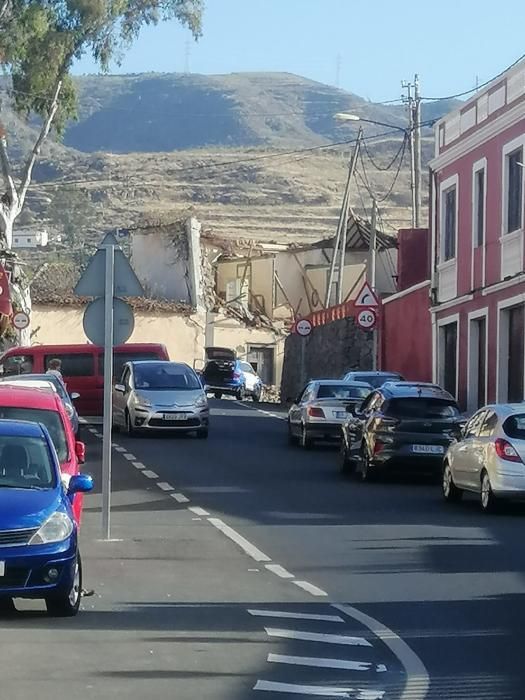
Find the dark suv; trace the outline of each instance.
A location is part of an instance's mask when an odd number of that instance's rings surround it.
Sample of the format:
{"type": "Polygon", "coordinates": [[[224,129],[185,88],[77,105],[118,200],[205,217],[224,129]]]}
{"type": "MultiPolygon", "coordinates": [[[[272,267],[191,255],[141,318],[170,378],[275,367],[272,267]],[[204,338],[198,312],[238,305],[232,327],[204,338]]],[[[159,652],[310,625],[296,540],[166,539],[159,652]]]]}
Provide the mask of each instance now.
{"type": "Polygon", "coordinates": [[[440,472],[444,455],[450,443],[461,435],[463,421],[457,403],[451,395],[436,385],[406,382],[388,382],[369,395],[355,415],[345,422],[342,429],[342,470],[349,473],[357,470],[363,481],[369,480],[382,471],[398,468],[424,470],[429,468],[436,473],[440,472]]]}

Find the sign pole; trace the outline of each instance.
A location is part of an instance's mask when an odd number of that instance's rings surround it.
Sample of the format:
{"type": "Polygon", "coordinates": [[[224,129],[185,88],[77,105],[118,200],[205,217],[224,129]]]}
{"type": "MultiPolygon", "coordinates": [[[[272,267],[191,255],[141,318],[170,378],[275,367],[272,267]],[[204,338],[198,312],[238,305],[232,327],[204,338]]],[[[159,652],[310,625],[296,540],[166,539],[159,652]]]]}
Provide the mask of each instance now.
{"type": "Polygon", "coordinates": [[[111,243],[104,246],[105,254],[105,292],[104,375],[103,422],[102,469],[103,480],[102,489],[102,516],[103,538],[109,541],[111,529],[110,519],[111,503],[111,462],[112,454],[111,450],[112,428],[112,386],[113,364],[113,307],[114,285],[114,271],[115,249],[111,243]]]}
{"type": "Polygon", "coordinates": [[[300,335],[300,347],[301,345],[300,354],[300,381],[301,389],[303,388],[306,382],[306,376],[305,378],[306,370],[305,354],[306,347],[305,349],[306,343],[306,337],[300,335]]]}

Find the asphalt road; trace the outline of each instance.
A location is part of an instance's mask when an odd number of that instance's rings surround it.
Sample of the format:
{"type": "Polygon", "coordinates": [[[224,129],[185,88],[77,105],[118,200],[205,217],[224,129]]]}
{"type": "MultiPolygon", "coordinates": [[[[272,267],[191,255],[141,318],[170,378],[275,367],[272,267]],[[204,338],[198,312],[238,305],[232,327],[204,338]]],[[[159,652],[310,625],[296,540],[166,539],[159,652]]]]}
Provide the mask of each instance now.
{"type": "MultiPolygon", "coordinates": [[[[114,697],[241,700],[252,698],[284,700],[301,697],[422,700],[426,698],[493,700],[525,698],[524,629],[525,617],[524,506],[512,506],[496,517],[481,514],[474,499],[455,506],[442,503],[439,486],[428,482],[363,484],[340,476],[337,451],[324,447],[307,452],[288,446],[283,416],[231,401],[214,402],[210,438],[206,441],[180,436],[114,437],[113,543],[100,542],[100,495],[87,500],[82,534],[87,586],[97,590],[76,620],[52,622],[26,604],[15,618],[0,621],[3,656],[2,688],[11,700],[36,695],[42,700],[63,695],[75,699],[114,697]]],[[[90,470],[99,477],[100,439],[96,428],[89,435],[90,470]]]]}

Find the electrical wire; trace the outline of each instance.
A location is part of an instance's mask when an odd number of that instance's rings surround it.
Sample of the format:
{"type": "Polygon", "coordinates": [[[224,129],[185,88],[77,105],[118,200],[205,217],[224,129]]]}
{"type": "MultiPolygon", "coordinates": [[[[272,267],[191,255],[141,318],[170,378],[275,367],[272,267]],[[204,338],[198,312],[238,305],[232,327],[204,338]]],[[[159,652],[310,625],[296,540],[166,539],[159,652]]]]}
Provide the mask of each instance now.
{"type": "Polygon", "coordinates": [[[364,149],[368,158],[372,164],[378,171],[383,172],[390,170],[392,168],[406,146],[405,143],[407,139],[406,133],[405,136],[398,150],[388,165],[384,167],[377,164],[374,159],[368,147],[367,142],[363,143],[364,149]]]}
{"type": "Polygon", "coordinates": [[[525,58],[525,53],[511,64],[493,77],[481,84],[471,89],[452,95],[441,97],[423,97],[422,100],[427,101],[440,101],[456,99],[469,95],[482,89],[499,78],[519,63],[525,58]]]}

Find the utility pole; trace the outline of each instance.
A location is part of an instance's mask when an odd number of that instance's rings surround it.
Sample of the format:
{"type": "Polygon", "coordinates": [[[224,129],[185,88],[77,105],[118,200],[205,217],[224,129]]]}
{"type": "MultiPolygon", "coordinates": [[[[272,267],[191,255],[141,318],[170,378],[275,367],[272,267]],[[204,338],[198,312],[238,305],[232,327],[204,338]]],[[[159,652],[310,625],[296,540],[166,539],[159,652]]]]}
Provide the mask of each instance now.
{"type": "Polygon", "coordinates": [[[415,224],[416,228],[420,228],[421,224],[421,183],[422,179],[421,174],[421,102],[419,86],[419,77],[416,73],[414,82],[413,129],[414,127],[415,166],[415,224]]]}
{"type": "Polygon", "coordinates": [[[343,297],[344,266],[346,249],[348,218],[348,214],[350,203],[350,189],[351,181],[354,175],[360,150],[363,133],[362,127],[360,127],[356,141],[354,151],[349,166],[348,173],[336,235],[325,299],[325,307],[329,307],[331,299],[338,257],[339,251],[339,264],[337,294],[337,303],[342,303],[343,297]]]}
{"type": "MultiPolygon", "coordinates": [[[[376,240],[377,236],[377,204],[375,198],[372,198],[372,209],[371,226],[369,246],[369,253],[367,263],[367,280],[374,293],[376,288],[376,268],[377,246],[376,240]]],[[[377,371],[378,338],[377,327],[372,330],[373,346],[372,369],[377,371]]]]}

